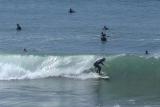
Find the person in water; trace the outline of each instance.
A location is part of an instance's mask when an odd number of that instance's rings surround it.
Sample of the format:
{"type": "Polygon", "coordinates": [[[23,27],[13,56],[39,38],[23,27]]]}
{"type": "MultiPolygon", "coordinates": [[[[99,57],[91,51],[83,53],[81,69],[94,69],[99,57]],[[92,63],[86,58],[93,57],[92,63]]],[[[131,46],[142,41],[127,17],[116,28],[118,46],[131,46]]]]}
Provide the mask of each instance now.
{"type": "Polygon", "coordinates": [[[109,28],[105,26],[104,25],[103,30],[109,30],[109,28]]]}
{"type": "Polygon", "coordinates": [[[25,48],[22,50],[25,52],[27,52],[27,49],[25,48]]]}
{"type": "Polygon", "coordinates": [[[18,31],[22,30],[21,26],[18,24],[17,25],[16,31],[17,30],[18,31]]]}
{"type": "Polygon", "coordinates": [[[101,32],[101,41],[106,41],[107,40],[106,35],[105,33],[101,32]]]}
{"type": "Polygon", "coordinates": [[[147,56],[149,54],[148,50],[146,50],[145,53],[147,56]]]}
{"type": "Polygon", "coordinates": [[[75,13],[75,12],[71,7],[69,10],[69,13],[75,13]]]}
{"type": "Polygon", "coordinates": [[[95,68],[97,73],[100,75],[101,75],[101,68],[100,64],[105,65],[103,63],[105,60],[105,58],[103,58],[98,60],[93,64],[95,68]]]}
{"type": "Polygon", "coordinates": [[[103,32],[101,32],[101,36],[105,36],[104,37],[107,35],[103,32]]]}

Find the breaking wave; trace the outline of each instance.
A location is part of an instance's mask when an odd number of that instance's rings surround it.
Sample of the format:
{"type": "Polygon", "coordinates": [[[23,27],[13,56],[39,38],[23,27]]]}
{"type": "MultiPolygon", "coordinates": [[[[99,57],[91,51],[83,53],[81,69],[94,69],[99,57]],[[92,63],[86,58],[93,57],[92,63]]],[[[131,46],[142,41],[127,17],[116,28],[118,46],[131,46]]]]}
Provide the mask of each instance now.
{"type": "Polygon", "coordinates": [[[40,78],[57,77],[64,77],[69,78],[84,79],[97,78],[100,76],[93,72],[93,63],[98,59],[104,57],[106,58],[106,62],[104,66],[102,67],[102,71],[106,74],[108,74],[111,78],[116,79],[129,79],[133,78],[140,79],[153,79],[157,78],[157,80],[160,76],[160,61],[159,57],[155,56],[145,57],[147,56],[129,55],[122,54],[118,55],[108,55],[104,56],[98,55],[66,55],[62,56],[62,55],[58,56],[50,55],[51,56],[27,55],[13,55],[1,54],[0,57],[0,80],[4,80],[23,79],[36,79],[40,78]]]}

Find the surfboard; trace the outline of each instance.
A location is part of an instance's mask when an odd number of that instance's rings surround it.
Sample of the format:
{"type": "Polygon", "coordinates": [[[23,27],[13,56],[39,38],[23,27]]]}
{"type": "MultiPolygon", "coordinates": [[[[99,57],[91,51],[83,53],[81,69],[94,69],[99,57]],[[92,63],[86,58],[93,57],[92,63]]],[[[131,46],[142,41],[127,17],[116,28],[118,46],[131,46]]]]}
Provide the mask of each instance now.
{"type": "Polygon", "coordinates": [[[108,76],[101,76],[98,78],[103,79],[109,80],[111,78],[108,76]]]}

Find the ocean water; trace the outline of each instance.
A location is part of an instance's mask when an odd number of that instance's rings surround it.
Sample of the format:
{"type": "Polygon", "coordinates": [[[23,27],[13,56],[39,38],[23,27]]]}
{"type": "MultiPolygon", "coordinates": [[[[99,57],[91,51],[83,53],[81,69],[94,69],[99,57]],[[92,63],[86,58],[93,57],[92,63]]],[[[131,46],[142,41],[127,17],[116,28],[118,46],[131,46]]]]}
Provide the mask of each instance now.
{"type": "Polygon", "coordinates": [[[0,107],[159,107],[160,105],[160,51],[160,20],[160,1],[158,0],[0,0],[0,75],[0,107]],[[101,57],[106,57],[106,61],[102,67],[102,72],[106,75],[110,76],[110,80],[99,79],[99,75],[93,71],[93,63],[101,57]],[[106,43],[100,42],[100,34],[104,25],[110,29],[106,32],[109,37],[106,43]],[[16,31],[16,25],[17,23],[21,25],[23,31],[16,31]],[[72,8],[77,12],[73,14],[68,13],[69,8],[72,8]],[[145,50],[149,50],[149,54],[145,55],[145,50]],[[28,52],[22,52],[25,47],[28,52]]]}

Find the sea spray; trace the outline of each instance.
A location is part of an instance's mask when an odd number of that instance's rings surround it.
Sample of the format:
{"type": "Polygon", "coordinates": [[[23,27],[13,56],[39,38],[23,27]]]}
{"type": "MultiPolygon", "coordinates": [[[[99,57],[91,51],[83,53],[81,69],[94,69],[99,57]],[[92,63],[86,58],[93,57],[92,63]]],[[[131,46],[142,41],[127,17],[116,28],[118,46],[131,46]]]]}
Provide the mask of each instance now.
{"type": "MultiPolygon", "coordinates": [[[[68,56],[44,56],[26,55],[0,55],[0,80],[22,79],[35,79],[40,78],[55,77],[59,76],[63,77],[80,78],[85,78],[85,75],[84,71],[91,68],[93,64],[93,63],[97,58],[97,56],[91,55],[86,55],[68,56]]],[[[88,76],[88,74],[92,75],[92,73],[87,73],[86,76],[86,78],[90,78],[88,76]]]]}

